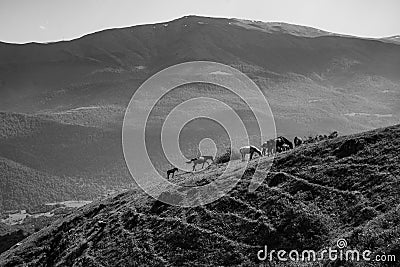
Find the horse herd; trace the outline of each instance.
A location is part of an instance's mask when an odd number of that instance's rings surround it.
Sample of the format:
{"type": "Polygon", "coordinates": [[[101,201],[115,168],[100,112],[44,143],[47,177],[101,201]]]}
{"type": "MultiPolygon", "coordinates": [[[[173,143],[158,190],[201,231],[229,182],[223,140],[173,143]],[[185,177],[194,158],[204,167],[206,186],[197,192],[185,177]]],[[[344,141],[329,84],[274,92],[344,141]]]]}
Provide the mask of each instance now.
{"type": "MultiPolygon", "coordinates": [[[[338,132],[335,131],[328,135],[318,135],[314,137],[302,138],[296,136],[293,141],[293,143],[283,136],[278,137],[267,141],[262,144],[261,149],[263,150],[258,149],[257,147],[252,145],[240,147],[239,151],[241,155],[241,160],[244,161],[247,154],[249,154],[249,160],[252,160],[254,154],[258,154],[260,156],[270,156],[286,151],[293,149],[294,147],[298,147],[302,145],[335,138],[338,136],[338,132]]],[[[193,163],[193,172],[197,164],[202,164],[202,170],[206,162],[209,166],[214,162],[214,158],[211,156],[200,156],[192,159],[185,163],[189,164],[193,163]]],[[[172,177],[174,177],[175,172],[178,172],[178,168],[174,168],[167,171],[167,180],[172,173],[172,177]]]]}

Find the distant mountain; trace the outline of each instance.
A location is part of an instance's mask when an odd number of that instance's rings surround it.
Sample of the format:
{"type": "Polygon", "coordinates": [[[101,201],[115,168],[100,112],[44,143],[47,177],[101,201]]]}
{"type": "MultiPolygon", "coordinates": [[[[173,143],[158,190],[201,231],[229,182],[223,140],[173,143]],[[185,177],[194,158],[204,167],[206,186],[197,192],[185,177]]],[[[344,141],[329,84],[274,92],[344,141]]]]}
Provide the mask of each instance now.
{"type": "MultiPolygon", "coordinates": [[[[163,204],[143,194],[132,191],[83,207],[72,214],[22,241],[21,245],[0,255],[0,266],[28,265],[51,266],[117,266],[126,265],[161,266],[180,266],[189,264],[193,266],[253,266],[261,263],[257,258],[257,252],[267,245],[269,250],[310,250],[319,251],[328,247],[336,248],[338,238],[346,239],[347,247],[359,251],[370,250],[372,259],[377,255],[395,255],[397,259],[400,255],[399,231],[400,207],[399,169],[400,125],[359,134],[340,137],[335,139],[297,148],[276,158],[270,172],[266,172],[270,162],[265,158],[251,162],[242,178],[232,191],[215,202],[195,208],[184,208],[163,204]],[[249,183],[256,167],[265,180],[261,186],[253,193],[248,192],[249,183]]],[[[197,182],[205,183],[219,178],[217,169],[213,168],[188,180],[185,174],[177,176],[173,181],[184,185],[197,182]]],[[[346,266],[364,266],[365,262],[348,261],[346,266]]],[[[309,263],[299,262],[295,266],[308,266],[309,263]]],[[[374,266],[386,266],[387,262],[380,264],[375,261],[374,266]]],[[[288,262],[278,266],[291,266],[288,262]]],[[[326,261],[317,263],[332,264],[326,261]]]]}
{"type": "MultiPolygon", "coordinates": [[[[344,102],[343,113],[362,112],[370,114],[395,111],[397,115],[400,71],[400,48],[396,45],[380,41],[337,35],[311,28],[281,23],[267,23],[234,19],[223,19],[188,16],[170,22],[101,31],[75,40],[45,44],[34,43],[22,45],[8,44],[4,43],[0,44],[0,105],[2,109],[20,112],[51,110],[65,110],[85,106],[114,104],[125,107],[131,96],[141,83],[151,74],[173,64],[194,60],[209,60],[224,63],[238,68],[250,76],[266,93],[276,114],[281,114],[281,106],[294,109],[305,108],[315,111],[325,108],[326,103],[318,103],[324,95],[330,97],[328,106],[332,103],[341,105],[343,101],[340,97],[353,99],[358,102],[356,106],[344,102]],[[293,103],[299,94],[307,101],[300,103],[293,103]],[[282,90],[290,90],[290,94],[283,94],[282,90]]],[[[325,110],[328,116],[331,110],[325,110]]],[[[343,119],[347,116],[340,114],[343,119]]],[[[288,110],[291,114],[295,111],[288,110]]]]}

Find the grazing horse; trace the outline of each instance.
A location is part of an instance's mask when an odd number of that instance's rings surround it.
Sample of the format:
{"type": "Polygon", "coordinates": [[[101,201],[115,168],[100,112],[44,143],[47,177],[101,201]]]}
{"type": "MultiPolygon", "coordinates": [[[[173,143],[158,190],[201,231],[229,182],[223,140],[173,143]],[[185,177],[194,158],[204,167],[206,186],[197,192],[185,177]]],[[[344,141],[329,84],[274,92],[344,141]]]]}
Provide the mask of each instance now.
{"type": "Polygon", "coordinates": [[[250,156],[249,160],[251,160],[253,156],[254,153],[256,153],[260,156],[262,156],[262,152],[256,147],[251,145],[249,146],[245,146],[241,147],[239,151],[240,151],[241,155],[242,161],[245,161],[245,158],[246,154],[250,154],[250,156]]]}
{"type": "Polygon", "coordinates": [[[174,169],[167,170],[167,178],[168,180],[171,173],[172,175],[171,179],[172,177],[173,179],[175,172],[178,172],[178,168],[172,168],[174,169]]]}
{"type": "Polygon", "coordinates": [[[294,139],[294,143],[295,147],[297,147],[303,144],[303,140],[299,137],[296,136],[294,139]]]}
{"type": "Polygon", "coordinates": [[[272,154],[276,153],[276,142],[273,138],[262,144],[262,154],[264,157],[267,153],[267,156],[274,155],[272,154]]]}
{"type": "Polygon", "coordinates": [[[283,147],[284,143],[285,144],[290,148],[288,149],[293,149],[293,143],[291,142],[286,138],[282,136],[280,136],[276,138],[276,148],[277,152],[282,152],[284,148],[283,147]]]}
{"type": "Polygon", "coordinates": [[[211,165],[208,161],[208,160],[212,160],[211,161],[213,164],[214,160],[212,156],[201,156],[197,158],[193,158],[189,161],[185,163],[189,164],[193,162],[193,171],[195,171],[195,168],[197,164],[203,164],[202,167],[203,168],[204,168],[204,164],[207,162],[209,167],[211,165]]]}

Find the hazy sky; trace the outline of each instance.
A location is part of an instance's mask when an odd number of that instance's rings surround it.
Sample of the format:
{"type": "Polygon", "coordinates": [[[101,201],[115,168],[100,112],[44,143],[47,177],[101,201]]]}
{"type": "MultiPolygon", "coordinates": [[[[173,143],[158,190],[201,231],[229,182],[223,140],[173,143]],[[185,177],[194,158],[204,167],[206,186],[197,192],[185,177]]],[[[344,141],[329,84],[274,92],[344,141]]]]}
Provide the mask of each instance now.
{"type": "Polygon", "coordinates": [[[400,34],[400,0],[266,0],[200,0],[196,1],[184,0],[77,0],[0,0],[0,41],[22,43],[34,41],[43,42],[73,39],[89,33],[104,29],[167,21],[187,15],[199,15],[219,17],[238,18],[266,21],[277,21],[310,26],[332,32],[367,37],[382,37],[400,34]]]}

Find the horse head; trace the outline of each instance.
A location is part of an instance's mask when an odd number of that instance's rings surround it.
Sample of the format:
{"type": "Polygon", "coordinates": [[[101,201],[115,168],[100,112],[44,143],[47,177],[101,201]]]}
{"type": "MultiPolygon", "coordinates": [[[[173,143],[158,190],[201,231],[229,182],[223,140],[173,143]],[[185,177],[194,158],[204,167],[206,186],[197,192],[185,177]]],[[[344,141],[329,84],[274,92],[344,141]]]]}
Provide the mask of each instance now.
{"type": "Polygon", "coordinates": [[[192,163],[194,161],[198,159],[196,158],[192,158],[191,160],[186,162],[188,164],[192,163]]]}

